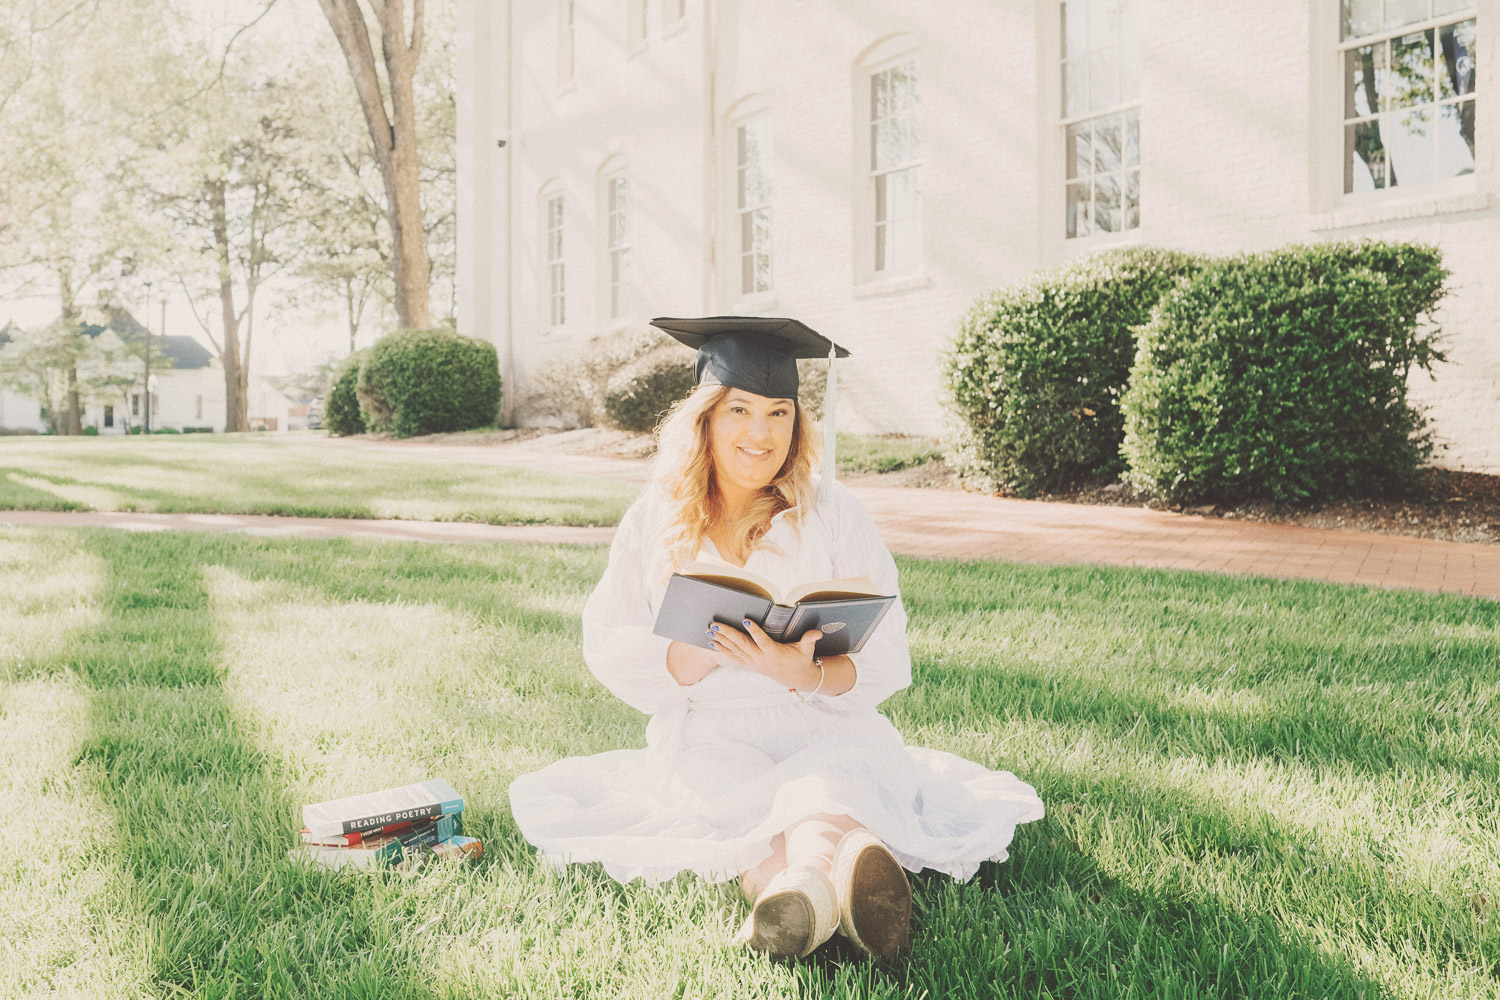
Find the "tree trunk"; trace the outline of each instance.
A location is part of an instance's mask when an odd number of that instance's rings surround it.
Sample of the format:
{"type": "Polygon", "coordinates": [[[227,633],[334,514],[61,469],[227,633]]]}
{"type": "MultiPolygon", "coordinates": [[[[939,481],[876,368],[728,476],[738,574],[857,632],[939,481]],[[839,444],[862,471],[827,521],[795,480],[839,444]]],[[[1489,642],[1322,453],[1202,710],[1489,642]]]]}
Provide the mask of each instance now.
{"type": "Polygon", "coordinates": [[[59,287],[64,336],[74,341],[70,345],[70,360],[67,372],[67,435],[78,436],[83,434],[81,400],[78,385],[78,374],[77,357],[79,345],[77,341],[81,334],[78,328],[78,314],[70,266],[64,264],[58,269],[59,287]]]}
{"type": "Polygon", "coordinates": [[[226,396],[226,432],[240,432],[249,430],[245,389],[247,380],[242,369],[239,333],[239,317],[235,307],[227,217],[226,184],[222,179],[209,184],[208,192],[217,260],[223,334],[220,357],[224,372],[226,396]]]}
{"type": "Polygon", "coordinates": [[[345,55],[367,123],[386,192],[388,221],[393,237],[392,263],[398,320],[402,327],[426,327],[430,325],[430,277],[421,204],[415,103],[413,84],[423,42],[424,0],[414,0],[410,42],[406,36],[405,0],[369,0],[381,29],[382,49],[390,91],[390,114],[383,94],[366,20],[358,0],[318,0],[345,55]]]}

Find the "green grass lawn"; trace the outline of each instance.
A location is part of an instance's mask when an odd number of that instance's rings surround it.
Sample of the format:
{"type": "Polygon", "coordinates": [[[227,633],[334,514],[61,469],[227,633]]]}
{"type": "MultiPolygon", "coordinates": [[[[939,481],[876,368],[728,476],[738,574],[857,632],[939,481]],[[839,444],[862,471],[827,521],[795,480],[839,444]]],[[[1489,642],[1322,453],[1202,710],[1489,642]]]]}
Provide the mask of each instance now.
{"type": "Polygon", "coordinates": [[[839,433],[837,444],[838,469],[842,472],[867,473],[889,473],[925,464],[942,458],[942,448],[931,438],[894,435],[862,435],[839,433]]]}
{"type": "Polygon", "coordinates": [[[1494,997],[1500,968],[1500,605],[1473,599],[1161,572],[901,560],[917,669],[914,687],[886,705],[906,739],[1015,771],[1039,787],[1050,815],[1019,830],[1011,858],[966,883],[917,875],[914,950],[906,960],[872,965],[837,947],[797,964],[775,964],[724,943],[746,912],[734,888],[684,877],[659,890],[617,886],[593,866],[556,876],[537,864],[509,819],[507,782],[560,756],[643,745],[644,720],[593,683],[579,659],[579,610],[606,557],[599,548],[467,546],[0,529],[0,823],[1,997],[42,993],[105,997],[975,997],[1494,997]],[[302,802],[428,777],[446,775],[467,798],[466,826],[487,845],[479,865],[380,873],[307,871],[287,863],[302,802]]]}
{"type": "Polygon", "coordinates": [[[525,524],[615,524],[640,487],[628,483],[458,461],[414,449],[396,453],[342,448],[305,441],[235,435],[137,438],[54,438],[0,439],[0,509],[134,511],[184,513],[233,513],[525,524]]]}

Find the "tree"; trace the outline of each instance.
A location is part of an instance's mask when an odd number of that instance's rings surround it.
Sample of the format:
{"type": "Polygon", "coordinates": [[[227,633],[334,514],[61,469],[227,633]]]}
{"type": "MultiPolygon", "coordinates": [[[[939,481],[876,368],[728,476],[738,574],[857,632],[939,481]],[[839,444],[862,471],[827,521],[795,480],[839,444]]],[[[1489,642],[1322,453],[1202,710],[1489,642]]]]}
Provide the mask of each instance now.
{"type": "Polygon", "coordinates": [[[398,322],[409,329],[430,326],[430,274],[421,201],[418,117],[414,86],[424,40],[425,0],[413,0],[410,30],[408,34],[405,0],[368,0],[380,35],[386,87],[382,83],[371,40],[371,27],[358,0],[318,0],[344,54],[367,125],[373,151],[383,179],[392,244],[392,264],[398,322]]]}
{"type": "Polygon", "coordinates": [[[63,335],[64,331],[52,328],[20,332],[8,343],[0,347],[0,386],[13,388],[39,401],[46,413],[52,434],[62,434],[67,432],[66,416],[63,411],[67,384],[67,374],[75,365],[77,338],[63,335]]]}
{"type": "Polygon", "coordinates": [[[294,125],[299,95],[283,81],[272,79],[251,80],[239,67],[224,67],[217,80],[191,105],[180,106],[158,143],[160,154],[137,166],[136,183],[170,225],[175,249],[165,262],[187,295],[200,325],[222,363],[226,390],[226,430],[248,431],[248,386],[258,296],[267,281],[298,258],[294,232],[310,139],[294,125]],[[208,311],[199,312],[198,303],[206,298],[217,304],[217,336],[208,311]]]}

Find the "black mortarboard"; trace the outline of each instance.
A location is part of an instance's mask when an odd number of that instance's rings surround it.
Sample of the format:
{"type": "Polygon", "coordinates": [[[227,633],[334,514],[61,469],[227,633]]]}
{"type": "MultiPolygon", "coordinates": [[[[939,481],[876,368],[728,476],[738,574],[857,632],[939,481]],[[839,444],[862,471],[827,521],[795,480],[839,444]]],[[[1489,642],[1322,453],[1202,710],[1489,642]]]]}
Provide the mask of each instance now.
{"type": "Polygon", "coordinates": [[[826,500],[834,478],[835,448],[836,381],[832,363],[835,358],[850,357],[850,352],[798,321],[790,318],[721,316],[695,318],[654,318],[651,323],[688,347],[696,349],[695,372],[697,384],[724,385],[772,398],[797,398],[799,384],[796,359],[829,358],[828,385],[825,395],[823,473],[818,498],[826,500]]]}

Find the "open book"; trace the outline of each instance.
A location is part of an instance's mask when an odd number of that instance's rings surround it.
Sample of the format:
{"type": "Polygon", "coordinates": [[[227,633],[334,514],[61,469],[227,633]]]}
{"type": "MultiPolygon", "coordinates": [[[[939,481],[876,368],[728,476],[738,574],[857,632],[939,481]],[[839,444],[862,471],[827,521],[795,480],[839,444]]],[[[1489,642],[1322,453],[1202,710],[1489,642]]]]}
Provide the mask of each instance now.
{"type": "Polygon", "coordinates": [[[706,631],[714,621],[742,630],[744,618],[758,623],[775,641],[794,642],[811,629],[821,629],[824,634],[815,647],[816,656],[828,656],[859,651],[896,599],[894,595],[882,595],[869,576],[807,583],[782,593],[769,580],[724,562],[698,561],[671,576],[654,628],[654,634],[704,648],[713,648],[706,631]]]}

